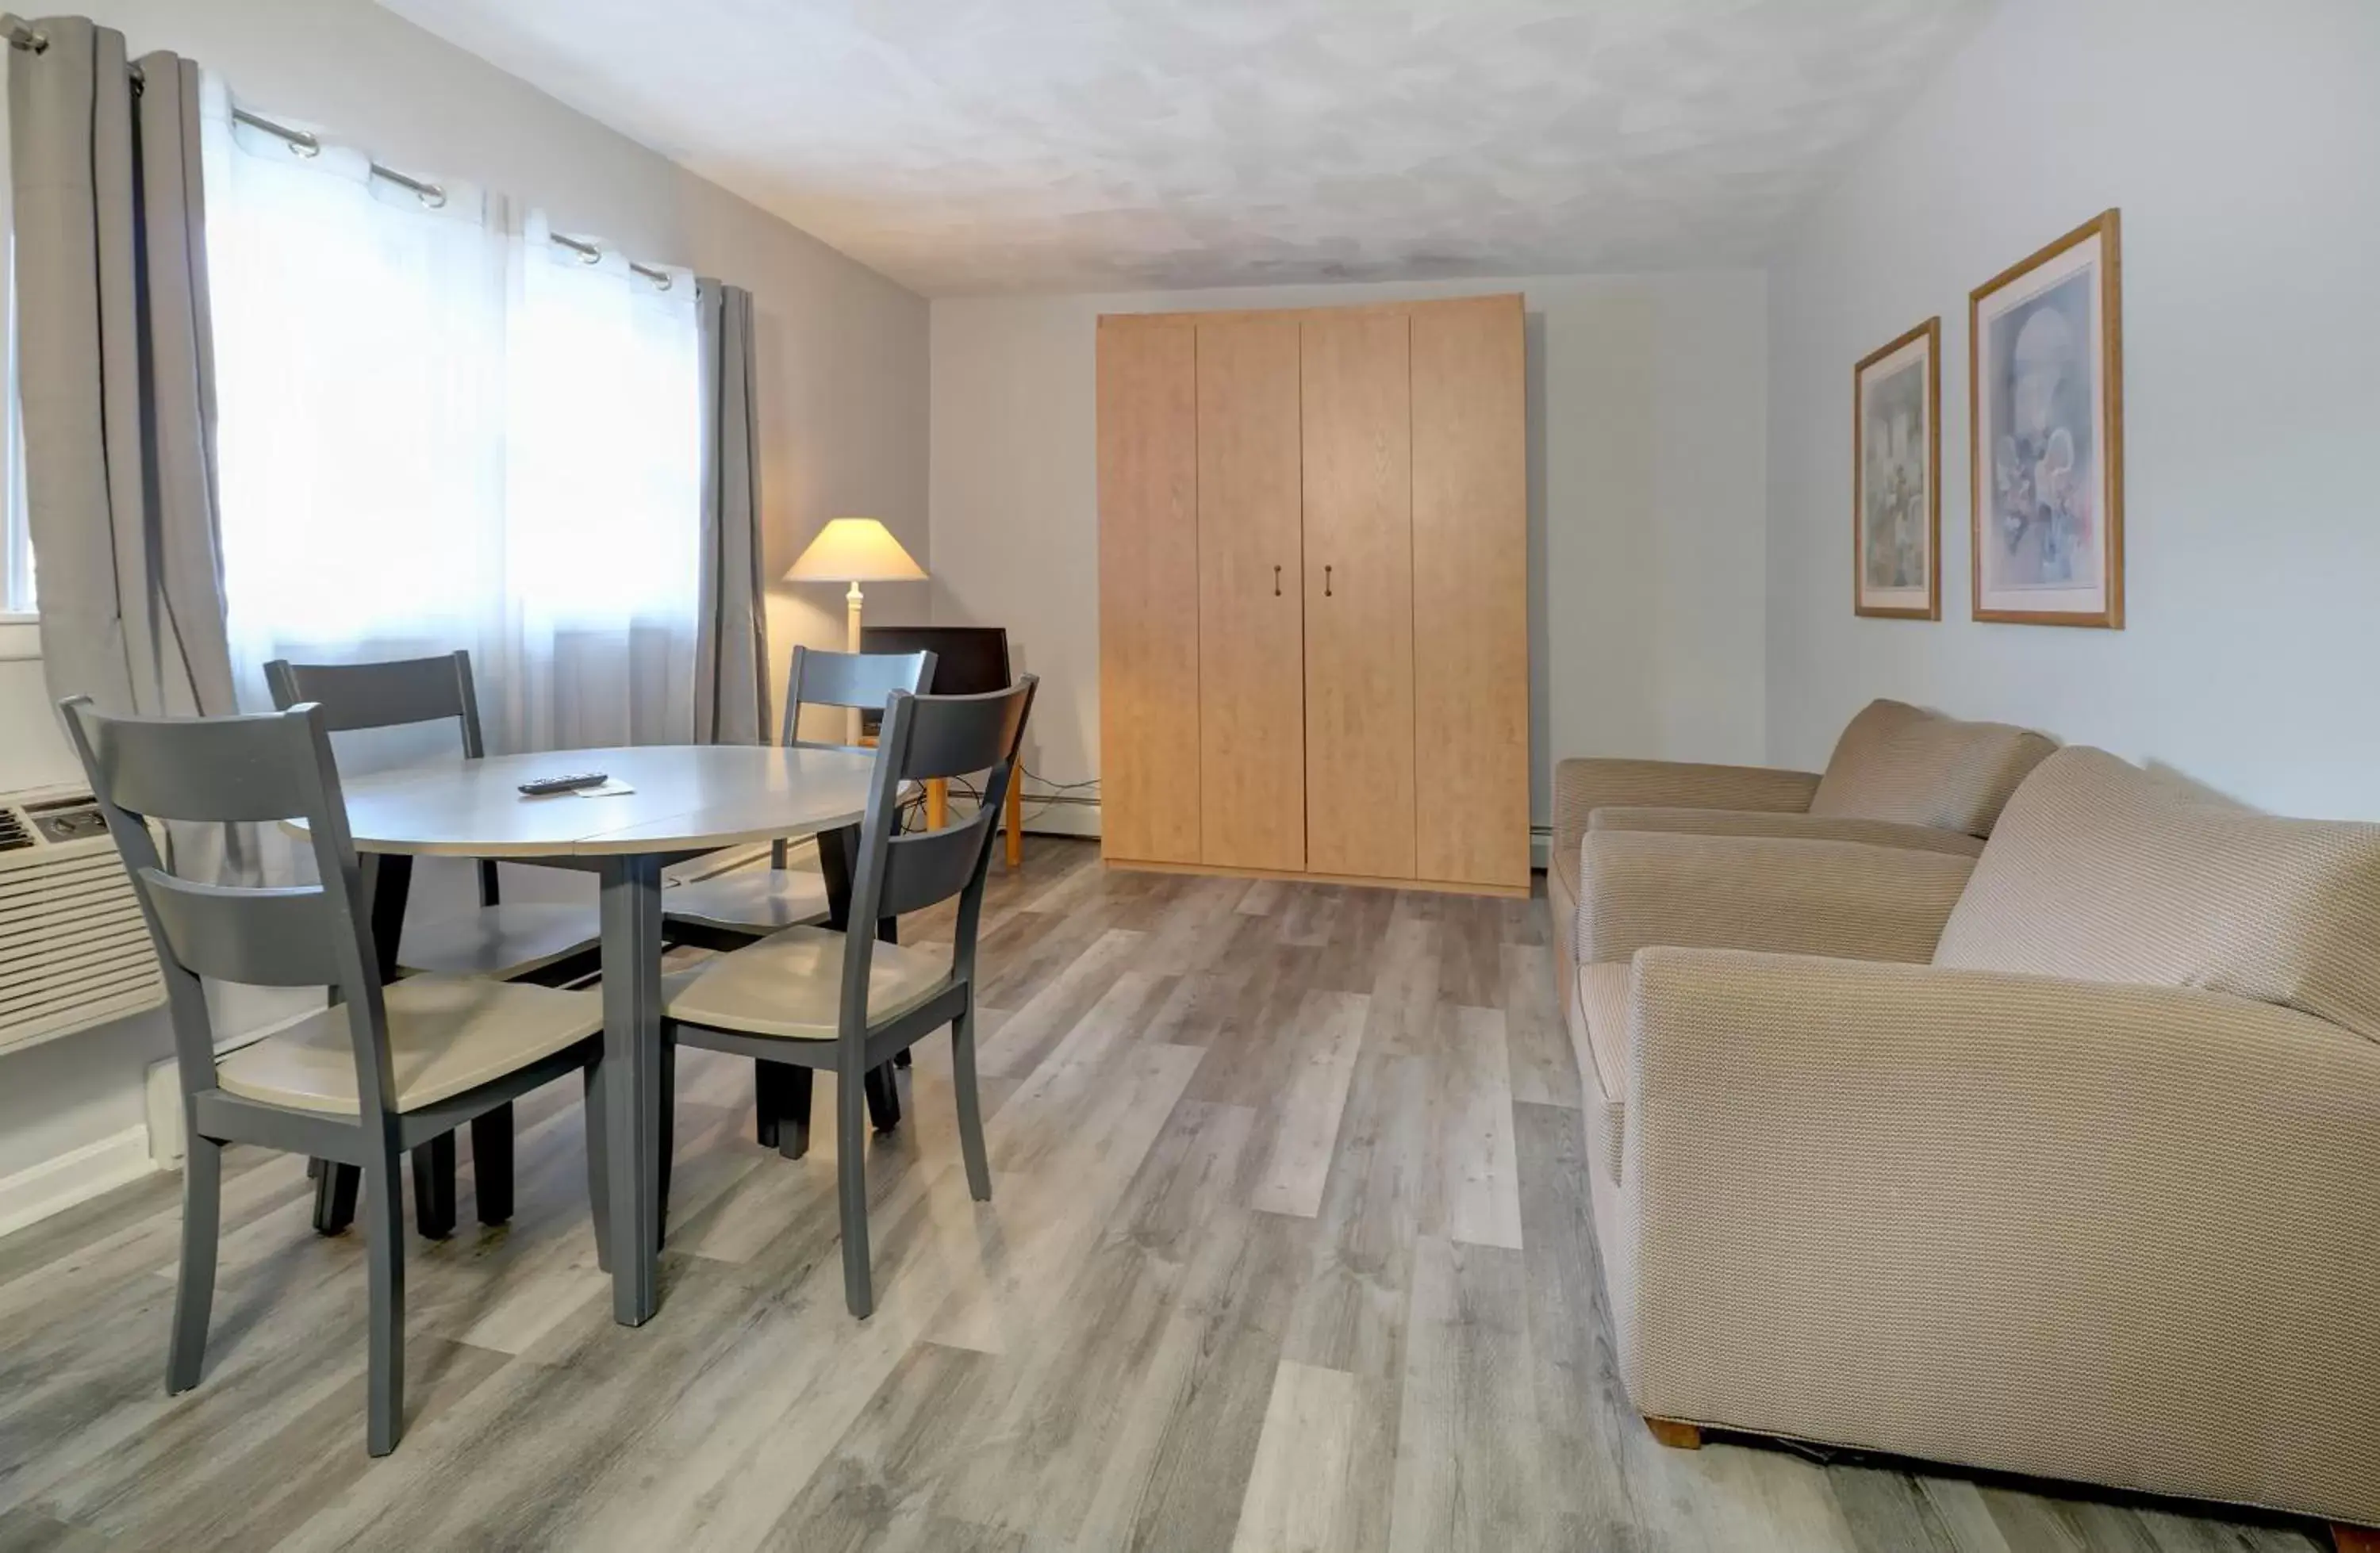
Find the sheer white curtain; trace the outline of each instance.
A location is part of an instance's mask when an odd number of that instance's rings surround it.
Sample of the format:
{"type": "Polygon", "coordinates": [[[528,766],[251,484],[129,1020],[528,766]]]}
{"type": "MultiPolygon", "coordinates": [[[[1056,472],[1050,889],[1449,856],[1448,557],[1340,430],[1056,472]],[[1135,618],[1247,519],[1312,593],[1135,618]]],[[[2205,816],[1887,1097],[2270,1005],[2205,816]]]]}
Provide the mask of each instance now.
{"type": "Polygon", "coordinates": [[[260,665],[272,657],[345,661],[471,649],[491,746],[496,751],[690,740],[699,519],[698,386],[693,277],[678,273],[666,290],[608,251],[595,263],[550,240],[542,217],[493,193],[447,181],[442,204],[372,174],[362,153],[327,145],[312,155],[234,119],[221,84],[211,81],[205,119],[206,195],[218,385],[223,544],[227,609],[243,700],[265,701],[260,665]]]}

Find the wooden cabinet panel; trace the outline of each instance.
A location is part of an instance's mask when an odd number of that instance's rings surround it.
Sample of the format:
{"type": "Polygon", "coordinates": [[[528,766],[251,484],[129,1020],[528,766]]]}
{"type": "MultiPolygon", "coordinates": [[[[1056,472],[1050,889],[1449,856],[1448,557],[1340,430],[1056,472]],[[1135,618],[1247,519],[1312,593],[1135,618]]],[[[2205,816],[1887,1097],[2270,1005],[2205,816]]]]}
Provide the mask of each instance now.
{"type": "Polygon", "coordinates": [[[1196,577],[1199,616],[1201,859],[1211,866],[1293,870],[1306,867],[1303,686],[1301,674],[1299,331],[1294,321],[1254,319],[1196,326],[1197,510],[1199,540],[1196,577]]]}
{"type": "Polygon", "coordinates": [[[1415,642],[1413,713],[1417,761],[1415,872],[1423,879],[1525,888],[1529,882],[1529,732],[1526,563],[1525,346],[1520,297],[1498,297],[1415,307],[1411,319],[1413,619],[1415,642]]]}
{"type": "Polygon", "coordinates": [[[1117,859],[1190,863],[1200,859],[1198,596],[1193,582],[1197,571],[1196,333],[1191,327],[1160,322],[1102,321],[1098,334],[1098,467],[1099,517],[1102,850],[1117,859]]]}
{"type": "Polygon", "coordinates": [[[1304,454],[1306,862],[1318,873],[1409,879],[1415,873],[1414,571],[1411,501],[1411,396],[1408,319],[1400,312],[1311,317],[1301,328],[1304,454]]]}

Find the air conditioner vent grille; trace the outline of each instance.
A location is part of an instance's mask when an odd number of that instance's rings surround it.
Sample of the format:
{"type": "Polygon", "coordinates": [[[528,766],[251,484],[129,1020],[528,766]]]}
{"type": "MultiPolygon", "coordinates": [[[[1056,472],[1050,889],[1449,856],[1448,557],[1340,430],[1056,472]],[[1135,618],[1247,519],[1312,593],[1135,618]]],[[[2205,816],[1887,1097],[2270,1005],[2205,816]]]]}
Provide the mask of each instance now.
{"type": "Polygon", "coordinates": [[[87,792],[10,795],[0,806],[0,1052],[52,1039],[153,1006],[163,1000],[163,982],[134,892],[96,807],[87,792]]]}

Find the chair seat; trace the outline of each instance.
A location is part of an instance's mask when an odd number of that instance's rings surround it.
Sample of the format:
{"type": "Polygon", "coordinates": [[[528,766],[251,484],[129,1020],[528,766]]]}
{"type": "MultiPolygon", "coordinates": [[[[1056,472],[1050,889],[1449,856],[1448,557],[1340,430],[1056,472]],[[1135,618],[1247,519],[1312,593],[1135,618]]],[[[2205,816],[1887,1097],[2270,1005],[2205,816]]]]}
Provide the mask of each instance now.
{"type": "Polygon", "coordinates": [[[592,906],[507,902],[443,916],[406,929],[400,944],[399,965],[406,972],[504,979],[520,977],[593,947],[599,942],[600,918],[592,906]]]}
{"type": "MultiPolygon", "coordinates": [[[[600,989],[571,991],[480,978],[424,976],[392,984],[383,989],[397,1111],[410,1111],[462,1094],[574,1045],[603,1027],[600,989]]],[[[215,1070],[221,1089],[252,1100],[297,1109],[352,1115],[358,1112],[355,1059],[346,1004],[324,1009],[299,1023],[221,1059],[215,1070]]]]}
{"type": "MultiPolygon", "coordinates": [[[[836,1036],[845,939],[839,931],[797,926],[663,980],[664,1011],[666,1018],[722,1030],[799,1040],[832,1040],[836,1036]]],[[[878,1025],[920,1005],[950,984],[953,969],[946,946],[907,946],[878,942],[870,963],[868,1023],[878,1025]]]]}
{"type": "Polygon", "coordinates": [[[735,931],[771,934],[787,928],[818,923],[831,915],[824,875],[813,871],[743,868],[667,889],[662,897],[664,919],[735,931]]]}

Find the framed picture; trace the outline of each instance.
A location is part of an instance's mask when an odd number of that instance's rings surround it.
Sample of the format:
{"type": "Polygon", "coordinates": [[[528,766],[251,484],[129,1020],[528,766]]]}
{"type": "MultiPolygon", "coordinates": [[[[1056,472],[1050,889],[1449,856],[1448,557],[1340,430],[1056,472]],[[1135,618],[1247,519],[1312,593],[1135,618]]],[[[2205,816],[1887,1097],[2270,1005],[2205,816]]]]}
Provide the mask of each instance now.
{"type": "Polygon", "coordinates": [[[1854,611],[1860,616],[1939,620],[1939,318],[1936,316],[1860,360],[1854,370],[1853,481],[1854,611]]]}
{"type": "Polygon", "coordinates": [[[2122,459],[2119,212],[2110,209],[1971,293],[1970,387],[1973,616],[1976,620],[2120,628],[2123,618],[2122,459]]]}

